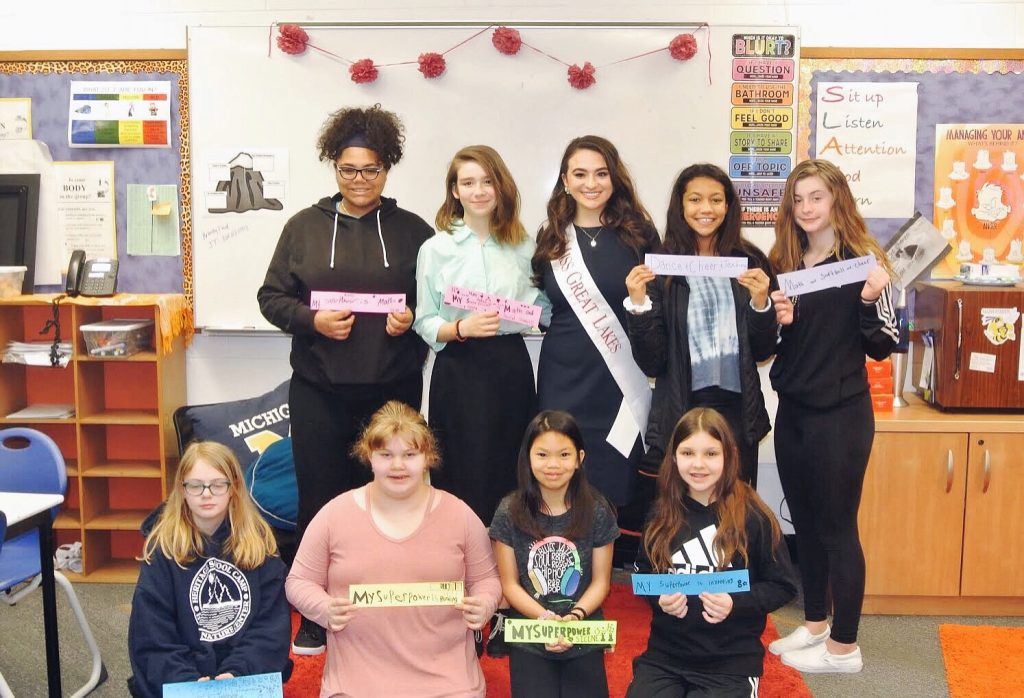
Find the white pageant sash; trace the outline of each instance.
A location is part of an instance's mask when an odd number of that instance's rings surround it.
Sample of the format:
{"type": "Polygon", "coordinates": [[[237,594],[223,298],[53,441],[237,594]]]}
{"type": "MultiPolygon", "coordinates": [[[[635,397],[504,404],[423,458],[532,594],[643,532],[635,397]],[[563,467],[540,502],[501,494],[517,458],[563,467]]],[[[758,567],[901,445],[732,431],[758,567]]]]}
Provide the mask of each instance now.
{"type": "Polygon", "coordinates": [[[574,227],[570,224],[566,230],[567,246],[565,254],[552,263],[553,275],[560,289],[594,345],[598,350],[624,397],[615,420],[606,440],[625,457],[629,456],[637,435],[641,436],[646,450],[645,434],[651,402],[651,389],[649,381],[633,360],[627,333],[597,287],[584,261],[578,246],[574,227]]]}

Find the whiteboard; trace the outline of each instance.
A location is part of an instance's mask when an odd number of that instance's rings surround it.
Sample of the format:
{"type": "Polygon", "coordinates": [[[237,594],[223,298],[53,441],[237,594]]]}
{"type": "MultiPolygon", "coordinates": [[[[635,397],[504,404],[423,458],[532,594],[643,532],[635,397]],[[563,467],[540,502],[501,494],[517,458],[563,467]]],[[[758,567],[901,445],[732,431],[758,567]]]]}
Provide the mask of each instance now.
{"type": "Polygon", "coordinates": [[[369,57],[378,65],[411,61],[412,65],[381,68],[377,82],[359,85],[350,80],[347,64],[311,48],[298,57],[284,54],[271,44],[269,27],[190,27],[188,41],[192,142],[193,256],[197,327],[272,329],[259,312],[256,296],[283,225],[295,213],[337,190],[329,164],[317,161],[316,138],[326,117],[341,107],[379,104],[403,118],[407,137],[404,158],[390,173],[384,194],[431,223],[444,198],[444,178],[450,158],[462,145],[490,144],[502,155],[521,189],[523,222],[533,234],[542,221],[564,147],[575,136],[594,134],[609,137],[632,172],[642,200],[661,230],[674,176],[688,164],[707,160],[727,169],[730,155],[732,64],[731,37],[741,32],[800,35],[794,27],[717,26],[700,29],[681,23],[677,25],[518,25],[523,41],[566,62],[597,65],[596,84],[583,91],[569,86],[566,66],[525,46],[514,56],[503,55],[492,46],[490,29],[446,55],[447,70],[439,79],[424,79],[414,61],[423,52],[445,52],[488,25],[351,25],[306,27],[312,44],[351,61],[369,57]],[[207,196],[215,161],[256,151],[264,162],[277,162],[273,191],[280,208],[209,214],[207,196]],[[699,51],[690,61],[676,61],[665,51],[617,64],[613,62],[667,46],[677,34],[693,32],[699,51]]]}

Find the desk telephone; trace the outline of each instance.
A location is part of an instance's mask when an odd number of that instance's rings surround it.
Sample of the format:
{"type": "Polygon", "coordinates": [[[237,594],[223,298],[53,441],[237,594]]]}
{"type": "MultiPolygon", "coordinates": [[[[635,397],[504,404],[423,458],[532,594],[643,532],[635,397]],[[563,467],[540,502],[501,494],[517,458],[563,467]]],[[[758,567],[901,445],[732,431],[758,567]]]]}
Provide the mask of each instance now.
{"type": "Polygon", "coordinates": [[[66,292],[68,296],[74,297],[80,294],[84,296],[112,296],[116,290],[118,263],[116,259],[107,258],[85,259],[85,251],[76,249],[72,254],[68,266],[66,280],[66,292]]]}

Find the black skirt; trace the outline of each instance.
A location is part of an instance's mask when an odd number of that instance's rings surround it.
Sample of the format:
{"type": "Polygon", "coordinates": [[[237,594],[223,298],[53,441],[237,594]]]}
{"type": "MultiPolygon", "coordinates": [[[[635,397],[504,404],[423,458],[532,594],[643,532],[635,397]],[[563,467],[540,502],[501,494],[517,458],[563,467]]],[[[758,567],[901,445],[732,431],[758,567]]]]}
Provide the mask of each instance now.
{"type": "Polygon", "coordinates": [[[441,452],[441,467],[432,473],[432,483],[464,500],[488,526],[501,498],[516,487],[516,466],[520,444],[526,427],[536,413],[536,393],[532,365],[522,335],[501,335],[462,342],[449,342],[443,350],[437,353],[430,382],[429,401],[429,422],[437,437],[441,452]]]}

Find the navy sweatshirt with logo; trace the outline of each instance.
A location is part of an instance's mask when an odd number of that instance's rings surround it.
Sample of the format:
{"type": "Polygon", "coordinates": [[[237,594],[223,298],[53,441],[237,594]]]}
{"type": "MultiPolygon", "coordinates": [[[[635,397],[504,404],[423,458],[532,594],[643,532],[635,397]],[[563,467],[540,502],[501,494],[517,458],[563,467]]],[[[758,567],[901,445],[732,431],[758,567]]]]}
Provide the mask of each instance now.
{"type": "Polygon", "coordinates": [[[269,557],[255,570],[240,570],[222,550],[230,531],[227,518],[212,537],[205,540],[205,557],[198,558],[184,568],[157,551],[150,564],[143,563],[133,599],[128,638],[133,694],[146,698],[161,698],[163,684],[188,681],[230,673],[236,676],[287,671],[290,636],[290,611],[284,593],[285,566],[279,557],[269,557]]]}

